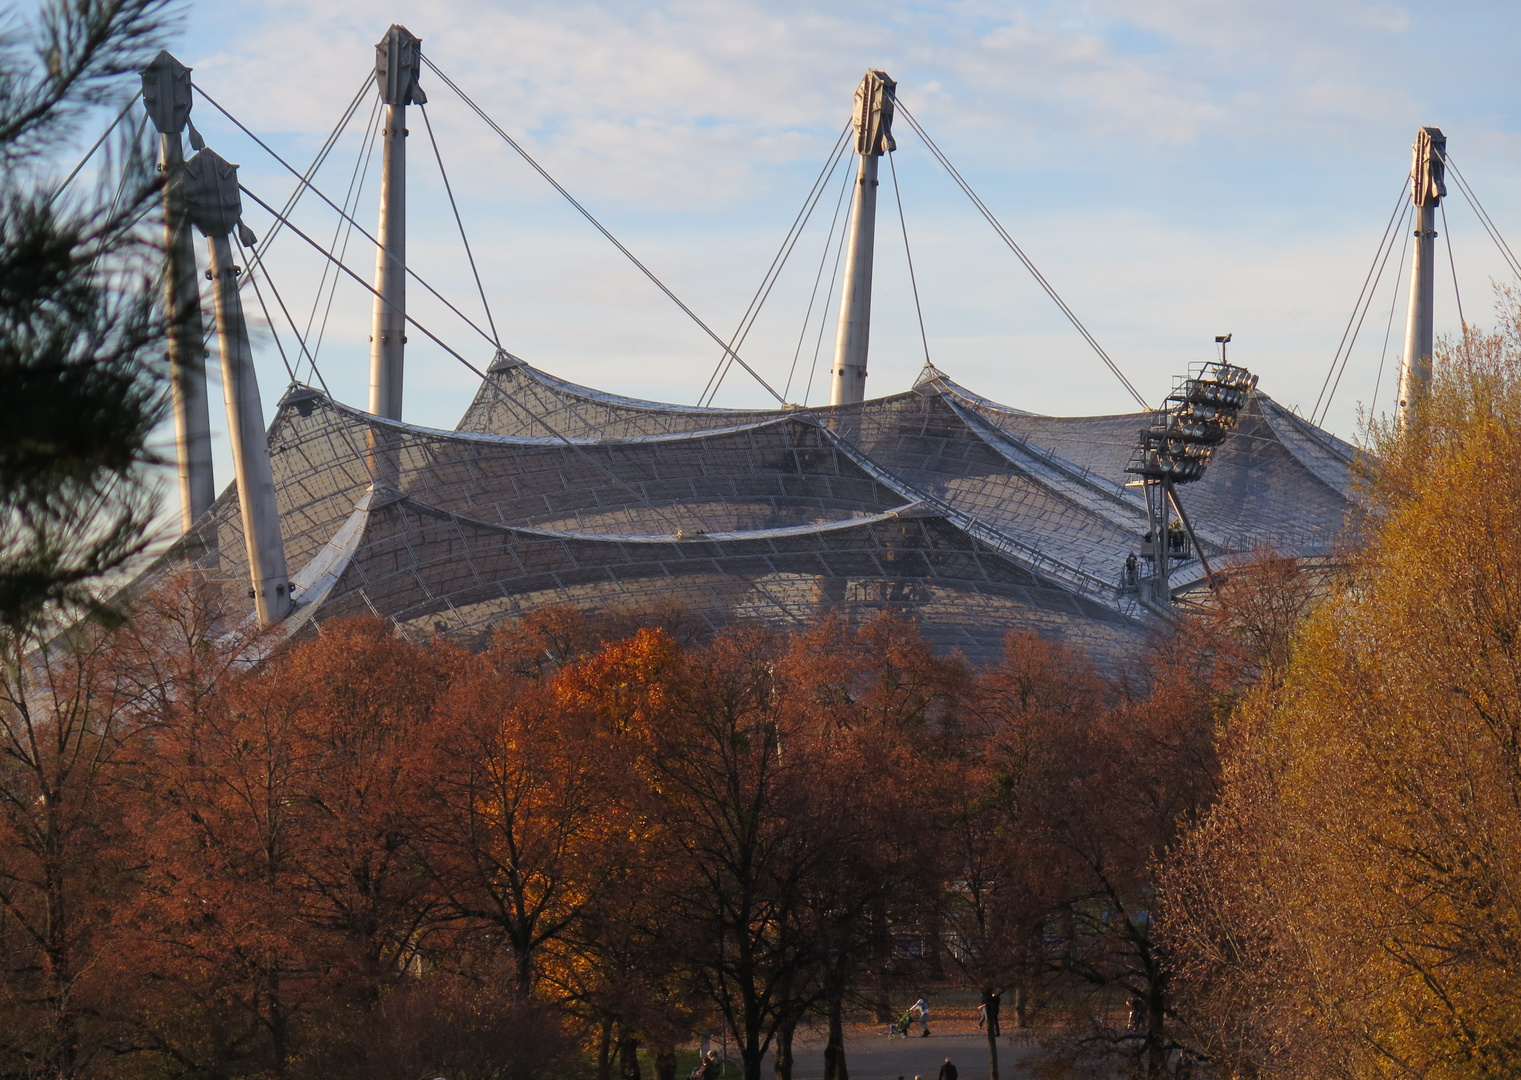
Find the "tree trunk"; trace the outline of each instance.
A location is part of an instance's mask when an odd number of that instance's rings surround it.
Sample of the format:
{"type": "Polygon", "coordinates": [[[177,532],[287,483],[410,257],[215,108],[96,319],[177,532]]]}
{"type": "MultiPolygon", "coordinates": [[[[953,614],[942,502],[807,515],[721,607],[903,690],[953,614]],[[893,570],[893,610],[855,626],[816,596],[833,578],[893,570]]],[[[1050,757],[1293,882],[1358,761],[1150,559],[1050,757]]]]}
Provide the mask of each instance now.
{"type": "Polygon", "coordinates": [[[879,1023],[889,1023],[896,1019],[891,1000],[891,978],[889,969],[892,961],[892,942],[887,916],[885,901],[879,897],[873,902],[872,917],[872,961],[876,977],[876,999],[874,1003],[876,1019],[879,1023]]]}
{"type": "Polygon", "coordinates": [[[792,1033],[797,1030],[797,1021],[788,1020],[776,1026],[776,1080],[792,1080],[792,1033]]]}
{"type": "Polygon", "coordinates": [[[1146,1037],[1147,1075],[1150,1080],[1165,1080],[1168,1072],[1168,1049],[1165,1029],[1166,1009],[1165,992],[1154,982],[1147,1000],[1147,1030],[1146,1037]]]}
{"type": "Polygon", "coordinates": [[[1000,995],[995,989],[984,988],[981,994],[988,1047],[989,1071],[989,1080],[999,1080],[998,1052],[1000,995]]]}
{"type": "Polygon", "coordinates": [[[601,1023],[598,1044],[596,1076],[598,1080],[611,1080],[612,1020],[608,1018],[604,1018],[601,1023]]]}
{"type": "Polygon", "coordinates": [[[675,1047],[671,1045],[660,1045],[655,1051],[653,1058],[653,1065],[655,1080],[676,1080],[677,1066],[677,1060],[675,1047]]]}
{"type": "Polygon", "coordinates": [[[620,1080],[641,1080],[641,1072],[637,1056],[639,1041],[634,1035],[622,1031],[620,1026],[618,1045],[619,1073],[620,1080]]]}
{"type": "Polygon", "coordinates": [[[744,1041],[741,1047],[744,1080],[761,1080],[763,1053],[761,1049],[759,1035],[759,1018],[752,1016],[747,1016],[746,1030],[744,1034],[744,1041]]]}
{"type": "Polygon", "coordinates": [[[843,1036],[843,987],[831,991],[828,1012],[828,1038],[824,1052],[824,1080],[849,1080],[843,1036]]]}

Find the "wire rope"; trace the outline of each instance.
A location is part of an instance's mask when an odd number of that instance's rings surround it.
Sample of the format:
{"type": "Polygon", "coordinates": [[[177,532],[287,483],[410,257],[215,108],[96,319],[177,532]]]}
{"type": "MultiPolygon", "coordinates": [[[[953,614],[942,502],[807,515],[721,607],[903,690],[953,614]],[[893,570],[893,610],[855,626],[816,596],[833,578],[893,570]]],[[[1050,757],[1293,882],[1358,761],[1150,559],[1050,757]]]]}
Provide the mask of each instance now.
{"type": "Polygon", "coordinates": [[[1310,418],[1312,423],[1319,412],[1340,364],[1345,367],[1344,352],[1350,352],[1349,335],[1353,335],[1353,325],[1358,319],[1359,310],[1365,310],[1366,303],[1370,301],[1370,284],[1374,279],[1375,269],[1380,273],[1392,247],[1393,231],[1396,227],[1396,218],[1403,224],[1405,213],[1408,175],[1401,183],[1395,203],[1356,299],[1351,313],[1311,411],[1310,418]]]}
{"type": "MultiPolygon", "coordinates": [[[[372,76],[366,75],[355,95],[319,149],[307,171],[299,177],[299,182],[287,200],[282,213],[288,216],[294,209],[296,204],[311,182],[346,129],[366,91],[372,84],[372,76]]],[[[256,248],[257,253],[262,254],[273,242],[280,230],[281,224],[278,220],[275,225],[256,248]]],[[[221,107],[212,102],[220,111],[221,107]]],[[[197,88],[205,97],[204,92],[197,88]]]]}
{"type": "MultiPolygon", "coordinates": [[[[835,283],[840,280],[840,264],[848,228],[848,223],[842,227],[836,247],[834,264],[831,271],[830,286],[827,292],[810,369],[809,379],[803,402],[805,408],[811,394],[811,390],[818,365],[824,333],[828,323],[829,306],[833,297],[835,283]]],[[[847,184],[850,177],[847,173],[847,184]]]]}
{"type": "Polygon", "coordinates": [[[1323,425],[1348,364],[1354,346],[1371,306],[1374,294],[1385,270],[1392,251],[1392,237],[1382,263],[1368,293],[1367,302],[1363,305],[1361,315],[1357,317],[1356,326],[1353,330],[1334,381],[1325,397],[1325,402],[1318,421],[1313,410],[1310,419],[1312,424],[1323,425]]]}
{"type": "MultiPolygon", "coordinates": [[[[369,171],[369,166],[379,135],[379,128],[376,123],[381,103],[380,95],[376,93],[371,113],[344,199],[344,206],[347,211],[351,204],[356,212],[369,171]]],[[[324,261],[321,277],[307,322],[305,336],[309,340],[319,306],[322,306],[322,320],[318,328],[316,340],[309,353],[309,359],[315,370],[315,361],[324,340],[335,297],[340,275],[333,270],[331,283],[327,280],[331,265],[324,261]],[[327,292],[326,305],[321,299],[325,287],[327,292]]],[[[353,233],[352,225],[341,216],[334,228],[333,247],[338,249],[340,261],[345,257],[353,233]],[[338,240],[341,233],[342,237],[341,247],[338,240]]]]}
{"type": "MultiPolygon", "coordinates": [[[[514,402],[526,411],[553,437],[579,455],[646,506],[676,532],[677,525],[645,495],[640,493],[592,456],[582,447],[538,416],[520,402],[514,402]]],[[[401,311],[403,319],[501,395],[510,398],[505,389],[487,378],[487,374],[444,341],[410,314],[401,311]]],[[[287,227],[301,239],[376,297],[384,300],[382,294],[353,270],[337,260],[335,256],[292,223],[286,222],[287,227]]],[[[271,215],[276,213],[273,207],[240,183],[238,189],[271,215]]]]}
{"type": "Polygon", "coordinates": [[[287,372],[290,382],[293,386],[298,383],[295,371],[290,363],[258,284],[251,259],[247,274],[269,330],[287,372]]]}
{"type": "MultiPolygon", "coordinates": [[[[781,265],[777,265],[775,274],[770,280],[749,318],[748,324],[743,324],[743,332],[738,335],[737,341],[730,343],[735,350],[742,346],[759,315],[760,310],[779,279],[781,269],[801,239],[802,231],[800,227],[786,248],[785,254],[779,252],[781,265]]],[[[717,380],[708,396],[707,404],[711,406],[720,386],[732,366],[732,362],[725,356],[719,362],[723,369],[721,373],[716,370],[717,380]]],[[[827,186],[819,186],[811,204],[806,206],[807,216],[803,218],[802,226],[805,227],[827,186]]],[[[843,146],[839,153],[843,157],[843,146]]],[[[841,158],[835,157],[835,163],[841,158]]]]}
{"type": "MultiPolygon", "coordinates": [[[[307,361],[312,374],[325,393],[331,398],[331,392],[316,363],[315,356],[308,347],[263,260],[262,256],[254,252],[250,260],[249,277],[253,275],[255,268],[263,272],[266,280],[301,352],[307,361]]],[[[275,334],[273,323],[261,295],[259,300],[272,334],[275,334]]],[[[288,362],[286,369],[290,372],[293,384],[300,384],[299,378],[288,362]]],[[[258,295],[257,281],[253,281],[256,295],[258,295]]],[[[282,347],[281,348],[282,361],[286,358],[282,347]]],[[[277,334],[275,343],[280,347],[277,334]]],[[[299,368],[299,361],[295,367],[299,368]]]]}
{"type": "Polygon", "coordinates": [[[491,334],[499,350],[501,347],[500,340],[486,295],[461,217],[452,190],[425,106],[419,106],[446,192],[478,290],[491,334]]]}
{"type": "Polygon", "coordinates": [[[705,396],[710,406],[719,386],[733,363],[728,356],[742,344],[765,302],[817,204],[827,186],[829,177],[841,158],[852,123],[848,121],[834,143],[789,229],[740,319],[735,331],[698,398],[698,406],[702,406],[705,396]]]}
{"type": "MultiPolygon", "coordinates": [[[[350,121],[367,88],[371,85],[372,77],[367,75],[362,82],[359,89],[326,138],[305,173],[297,173],[287,165],[288,169],[298,177],[298,184],[287,199],[282,210],[282,214],[289,215],[317,172],[325,161],[350,121]]],[[[282,220],[277,220],[274,226],[256,246],[254,254],[260,256],[268,250],[283,224],[282,220]]],[[[199,87],[191,85],[225,116],[232,117],[199,87]]],[[[203,347],[208,347],[215,331],[209,327],[203,337],[203,347]]],[[[203,310],[209,304],[209,292],[201,297],[203,310]]],[[[242,288],[243,283],[241,278],[237,287],[242,288]]]]}
{"type": "Polygon", "coordinates": [[[910,280],[923,347],[926,365],[931,365],[930,353],[913,263],[899,185],[892,153],[888,153],[888,158],[903,239],[910,280]]]}
{"type": "Polygon", "coordinates": [[[1461,329],[1466,335],[1467,325],[1463,312],[1455,265],[1455,260],[1445,210],[1445,203],[1441,203],[1440,207],[1442,218],[1442,229],[1449,257],[1449,265],[1454,288],[1455,300],[1459,316],[1461,329]]]}
{"type": "Polygon", "coordinates": [[[946,171],[1064,315],[1132,397],[1145,410],[1150,411],[1150,407],[1123,372],[1036,266],[912,114],[895,94],[893,98],[896,108],[946,171]]]}
{"type": "Polygon", "coordinates": [[[141,97],[140,88],[132,97],[73,169],[58,186],[48,198],[49,207],[61,196],[63,192],[84,168],[141,97]]]}
{"type": "MultiPolygon", "coordinates": [[[[839,221],[844,195],[850,188],[851,175],[847,168],[841,183],[839,194],[821,252],[821,257],[807,308],[798,339],[783,396],[790,394],[790,387],[802,346],[811,323],[812,312],[816,303],[818,286],[822,280],[822,272],[828,260],[830,250],[834,245],[834,230],[839,221]]],[[[826,297],[825,305],[827,318],[828,297],[826,297]]]]}
{"type": "Polygon", "coordinates": [[[706,334],[723,349],[769,393],[783,406],[787,403],[759,373],[736,353],[728,352],[728,345],[695,312],[682,301],[641,261],[609,231],[502,128],[424,54],[421,58],[428,69],[456,94],[489,127],[512,148],[626,257],[706,334]]]}
{"type": "MultiPolygon", "coordinates": [[[[407,275],[414,280],[451,312],[473,330],[485,341],[495,347],[495,343],[490,335],[435,289],[409,266],[404,268],[407,275]]],[[[272,148],[196,85],[202,96],[279,164],[294,175],[301,177],[292,166],[272,148]]],[[[307,184],[308,189],[344,219],[367,240],[378,247],[379,241],[329,198],[314,184],[307,184]]],[[[295,228],[286,218],[284,225],[289,228],[295,228]]]]}
{"type": "Polygon", "coordinates": [[[1481,224],[1496,245],[1511,270],[1517,277],[1521,277],[1521,263],[1504,240],[1495,224],[1476,196],[1468,182],[1449,155],[1444,155],[1444,163],[1457,181],[1460,191],[1478,216],[1481,224]]]}
{"type": "Polygon", "coordinates": [[[1392,323],[1398,303],[1405,265],[1405,257],[1411,233],[1400,225],[1400,229],[1403,239],[1391,301],[1385,336],[1381,349],[1380,360],[1373,396],[1370,405],[1370,413],[1376,414],[1377,401],[1381,387],[1381,381],[1387,358],[1387,350],[1392,331],[1392,323]]]}
{"type": "MultiPolygon", "coordinates": [[[[292,375],[292,385],[302,385],[295,376],[258,286],[257,280],[253,278],[255,267],[264,273],[265,278],[301,352],[305,354],[314,376],[328,398],[332,400],[332,394],[315,362],[315,358],[308,349],[301,333],[298,329],[272,277],[264,264],[262,255],[254,250],[251,254],[248,275],[253,282],[254,290],[277,348],[288,372],[292,375]]],[[[343,426],[340,431],[351,452],[357,457],[363,456],[363,452],[356,442],[349,426],[343,426]]]]}

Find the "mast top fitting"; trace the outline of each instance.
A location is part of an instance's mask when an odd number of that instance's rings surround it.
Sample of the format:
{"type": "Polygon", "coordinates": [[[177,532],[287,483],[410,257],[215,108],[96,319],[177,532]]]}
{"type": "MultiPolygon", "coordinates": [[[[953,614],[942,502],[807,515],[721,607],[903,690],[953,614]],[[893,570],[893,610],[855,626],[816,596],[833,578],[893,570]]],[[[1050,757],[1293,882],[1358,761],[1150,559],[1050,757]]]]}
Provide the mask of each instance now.
{"type": "Polygon", "coordinates": [[[426,104],[428,98],[418,85],[421,62],[421,41],[401,25],[395,24],[390,27],[385,36],[376,46],[375,79],[386,105],[426,104]]]}
{"type": "Polygon", "coordinates": [[[143,102],[146,110],[159,134],[177,134],[184,129],[189,119],[192,103],[191,69],[185,66],[165,50],[161,50],[141,72],[143,102]]]}
{"type": "Polygon", "coordinates": [[[880,156],[897,149],[890,130],[893,117],[893,101],[896,84],[883,70],[869,69],[855,93],[854,121],[857,153],[863,156],[880,156]]]}
{"type": "Polygon", "coordinates": [[[1445,137],[1439,128],[1426,126],[1420,129],[1413,147],[1412,179],[1412,200],[1417,207],[1435,207],[1446,194],[1445,181],[1445,137]]]}

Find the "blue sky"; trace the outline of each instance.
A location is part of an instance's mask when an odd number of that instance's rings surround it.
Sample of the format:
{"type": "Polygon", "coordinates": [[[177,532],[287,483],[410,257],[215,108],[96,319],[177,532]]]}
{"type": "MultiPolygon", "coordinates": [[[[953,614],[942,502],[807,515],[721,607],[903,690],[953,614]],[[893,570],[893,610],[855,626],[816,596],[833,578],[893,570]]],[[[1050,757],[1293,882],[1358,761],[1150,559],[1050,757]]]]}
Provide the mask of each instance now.
{"type": "MultiPolygon", "coordinates": [[[[1337,0],[1092,2],[794,3],[787,0],[658,3],[437,0],[425,5],[245,0],[196,3],[172,48],[205,89],[303,168],[372,67],[373,43],[397,20],[422,38],[426,52],[720,333],[732,331],[842,123],[864,68],[881,67],[898,80],[900,95],[1145,396],[1159,399],[1188,364],[1209,358],[1215,333],[1234,333],[1233,358],[1259,373],[1264,391],[1310,411],[1406,173],[1415,128],[1433,123],[1505,236],[1521,242],[1521,140],[1514,50],[1521,10],[1499,2],[1410,6],[1337,0]]],[[[719,351],[430,75],[421,81],[504,346],[533,363],[575,381],[645,397],[694,402],[719,351]]],[[[1128,412],[1127,395],[901,123],[896,162],[933,360],[956,379],[986,395],[1035,412],[1128,412]]],[[[883,188],[869,394],[907,388],[923,359],[897,220],[883,188]]],[[[412,118],[410,198],[412,265],[479,322],[480,306],[418,117],[412,118]]],[[[804,237],[742,352],[769,380],[786,381],[824,243],[832,194],[804,237]]],[[[1338,434],[1355,435],[1359,406],[1390,407],[1405,303],[1398,297],[1377,402],[1373,396],[1394,292],[1386,275],[1326,421],[1338,434]]],[[[364,403],[370,300],[356,285],[337,289],[318,363],[339,398],[364,403]]],[[[450,428],[472,393],[471,374],[413,333],[408,355],[406,418],[450,428]]],[[[1487,322],[1504,265],[1457,192],[1447,206],[1457,283],[1469,321],[1487,322]]],[[[243,182],[278,204],[293,186],[290,178],[201,101],[193,116],[212,147],[243,166],[243,182]]],[[[321,262],[288,234],[270,256],[272,281],[304,313],[315,294],[321,262]]],[[[414,313],[482,366],[491,347],[412,288],[414,313]]],[[[359,154],[368,102],[317,182],[339,199],[359,154]]],[[[268,334],[258,344],[267,410],[287,380],[268,334]]],[[[1452,276],[1444,250],[1437,295],[1438,332],[1458,327],[1452,276]]],[[[747,379],[730,377],[718,404],[763,404],[767,395],[747,379]]],[[[332,238],[335,218],[307,198],[301,225],[332,238]]],[[[357,216],[371,229],[375,215],[373,167],[357,216]]],[[[368,275],[374,254],[354,237],[348,260],[368,275]]],[[[832,313],[811,401],[826,382],[832,313]]],[[[246,220],[262,235],[269,217],[251,207],[246,220]]],[[[814,321],[799,366],[811,363],[814,321]]]]}

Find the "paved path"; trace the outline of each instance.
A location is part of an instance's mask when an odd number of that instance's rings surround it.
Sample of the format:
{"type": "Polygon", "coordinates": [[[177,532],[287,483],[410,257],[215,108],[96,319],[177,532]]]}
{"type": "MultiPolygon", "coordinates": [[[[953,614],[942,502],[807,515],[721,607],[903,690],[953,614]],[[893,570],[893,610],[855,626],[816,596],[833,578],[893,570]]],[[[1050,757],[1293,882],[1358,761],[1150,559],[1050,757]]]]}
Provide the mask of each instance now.
{"type": "MultiPolygon", "coordinates": [[[[915,1034],[906,1039],[887,1039],[884,1026],[851,1026],[846,1029],[846,1057],[850,1080],[913,1080],[914,1076],[935,1080],[945,1058],[949,1056],[959,1071],[959,1080],[986,1080],[988,1073],[987,1037],[980,1031],[937,1030],[927,1039],[915,1034]]],[[[794,1080],[821,1080],[826,1033],[822,1028],[797,1034],[794,1041],[794,1080]]],[[[1027,1055],[1025,1048],[1012,1046],[1006,1036],[999,1043],[1000,1080],[1011,1080],[1028,1075],[1018,1064],[1027,1055]]],[[[761,1074],[767,1080],[773,1076],[772,1058],[768,1055],[761,1074]]]]}

